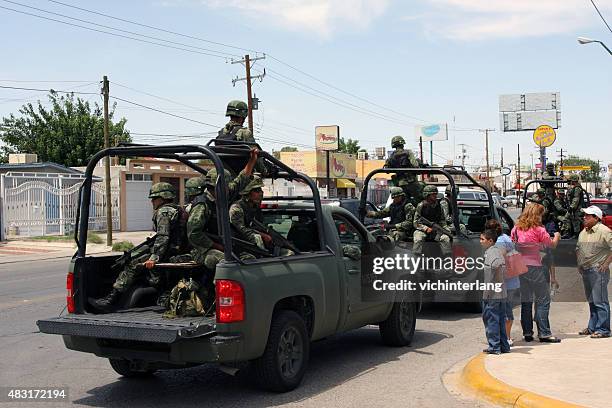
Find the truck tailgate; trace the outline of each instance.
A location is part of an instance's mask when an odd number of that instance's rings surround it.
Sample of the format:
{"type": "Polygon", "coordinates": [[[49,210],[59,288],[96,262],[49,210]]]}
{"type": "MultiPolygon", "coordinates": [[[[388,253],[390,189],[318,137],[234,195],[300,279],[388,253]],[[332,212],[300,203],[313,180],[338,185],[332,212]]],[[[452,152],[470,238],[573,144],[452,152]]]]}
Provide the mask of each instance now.
{"type": "Polygon", "coordinates": [[[41,333],[112,339],[141,341],[170,344],[182,339],[206,336],[215,334],[216,327],[215,316],[184,317],[169,319],[161,317],[164,309],[160,307],[148,307],[103,314],[73,314],[36,321],[41,333]]]}

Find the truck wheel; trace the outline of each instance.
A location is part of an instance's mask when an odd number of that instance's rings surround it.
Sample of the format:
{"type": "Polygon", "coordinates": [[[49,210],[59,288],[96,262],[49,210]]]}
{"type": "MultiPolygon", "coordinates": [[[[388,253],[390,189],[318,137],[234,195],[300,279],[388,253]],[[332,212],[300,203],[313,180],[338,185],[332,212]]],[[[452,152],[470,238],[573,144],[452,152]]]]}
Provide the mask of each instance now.
{"type": "Polygon", "coordinates": [[[295,389],[300,383],[306,370],[309,356],[310,341],[303,318],[295,312],[285,310],[277,313],[273,318],[264,354],[258,359],[254,361],[254,372],[257,381],[262,388],[276,392],[285,392],[295,389]]]}
{"type": "Polygon", "coordinates": [[[144,371],[137,371],[132,369],[130,360],[123,359],[119,359],[109,358],[110,365],[117,373],[125,377],[130,378],[138,378],[149,377],[153,375],[156,370],[152,369],[144,371]]]}
{"type": "Polygon", "coordinates": [[[383,341],[386,345],[398,347],[402,346],[406,346],[410,344],[414,335],[416,322],[416,304],[412,302],[403,301],[394,303],[393,309],[386,320],[379,324],[379,330],[383,341]]]}

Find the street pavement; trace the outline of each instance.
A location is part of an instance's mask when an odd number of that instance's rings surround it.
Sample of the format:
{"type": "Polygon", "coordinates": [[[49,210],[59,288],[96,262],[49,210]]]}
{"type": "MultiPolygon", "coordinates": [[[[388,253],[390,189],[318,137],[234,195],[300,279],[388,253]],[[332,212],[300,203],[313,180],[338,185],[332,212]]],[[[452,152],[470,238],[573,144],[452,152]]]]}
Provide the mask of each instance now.
{"type": "MultiPolygon", "coordinates": [[[[212,406],[234,407],[255,406],[345,407],[351,406],[386,407],[470,407],[487,405],[458,399],[446,391],[441,378],[447,369],[477,353],[484,347],[482,324],[479,314],[468,314],[449,307],[428,308],[420,314],[413,345],[406,348],[390,348],[382,345],[377,327],[368,327],[313,343],[310,365],[302,386],[293,392],[279,395],[263,392],[252,386],[247,375],[229,376],[210,365],[181,370],[160,372],[148,380],[122,380],[104,359],[66,349],[60,336],[39,334],[35,320],[59,315],[65,305],[65,275],[68,265],[67,258],[0,265],[0,360],[2,364],[0,383],[4,386],[27,387],[69,387],[69,401],[75,404],[93,406],[136,406],[141,407],[212,406]]],[[[22,402],[14,405],[23,408],[22,402]]]]}

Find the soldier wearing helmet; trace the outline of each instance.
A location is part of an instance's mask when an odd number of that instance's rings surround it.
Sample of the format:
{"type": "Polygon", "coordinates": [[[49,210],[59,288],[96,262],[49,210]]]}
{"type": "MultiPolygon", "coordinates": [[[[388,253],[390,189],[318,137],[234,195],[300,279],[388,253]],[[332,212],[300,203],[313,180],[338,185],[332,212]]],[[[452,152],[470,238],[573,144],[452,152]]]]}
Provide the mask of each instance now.
{"type": "Polygon", "coordinates": [[[435,231],[430,227],[424,224],[424,220],[430,223],[438,224],[440,227],[447,228],[447,224],[444,212],[440,204],[437,199],[438,192],[436,187],[432,185],[428,185],[423,189],[424,200],[417,205],[414,218],[413,252],[416,254],[423,254],[423,244],[426,239],[431,238],[434,242],[439,242],[443,256],[450,256],[452,251],[451,248],[451,242],[449,236],[435,231]]]}
{"type": "Polygon", "coordinates": [[[540,204],[544,207],[544,212],[542,216],[542,223],[546,228],[549,233],[553,233],[557,231],[555,215],[555,208],[552,200],[547,194],[547,190],[544,188],[538,188],[536,192],[535,197],[530,198],[530,201],[540,204]]]}
{"type": "Polygon", "coordinates": [[[581,229],[582,219],[581,210],[585,205],[585,194],[584,190],[580,184],[580,180],[578,174],[571,174],[568,179],[570,186],[566,193],[566,197],[568,210],[568,214],[567,216],[572,227],[572,231],[573,235],[577,235],[581,229]]]}
{"type": "MultiPolygon", "coordinates": [[[[393,136],[391,144],[394,149],[385,163],[384,168],[417,168],[422,167],[422,163],[417,158],[412,151],[408,149],[404,149],[405,141],[402,136],[393,136]]],[[[412,201],[415,206],[421,199],[421,194],[423,186],[417,179],[417,174],[396,174],[392,176],[392,184],[402,188],[406,194],[407,198],[412,201]]]]}
{"type": "Polygon", "coordinates": [[[554,201],[555,195],[555,185],[554,181],[562,180],[555,172],[555,164],[549,161],[546,165],[546,170],[542,176],[542,180],[547,181],[541,183],[541,186],[545,188],[546,192],[546,196],[550,198],[551,202],[554,201]]]}
{"type": "MultiPolygon", "coordinates": [[[[452,204],[453,197],[451,185],[447,185],[445,189],[445,197],[440,200],[440,204],[444,212],[446,222],[448,227],[451,232],[455,232],[455,228],[453,219],[452,204]]],[[[459,225],[461,233],[467,234],[467,229],[464,224],[460,222],[459,225]]],[[[456,202],[456,196],[455,199],[456,202]]]]}
{"type": "Polygon", "coordinates": [[[243,126],[246,118],[248,115],[248,107],[245,102],[238,100],[233,100],[228,103],[225,116],[230,117],[230,120],[218,133],[217,139],[238,141],[255,142],[255,140],[251,131],[243,126]]]}
{"type": "Polygon", "coordinates": [[[368,211],[367,216],[371,218],[380,218],[391,217],[388,226],[390,230],[389,236],[396,241],[407,241],[413,232],[413,221],[415,209],[413,205],[406,198],[405,192],[399,187],[392,187],[390,191],[393,202],[387,207],[379,211],[368,211]]]}
{"type": "Polygon", "coordinates": [[[132,287],[135,281],[144,274],[146,268],[149,272],[146,277],[152,286],[159,288],[161,284],[160,273],[153,270],[157,263],[167,261],[173,256],[177,255],[183,250],[183,234],[181,227],[179,207],[173,203],[176,196],[175,188],[170,184],[165,182],[155,183],[151,188],[149,195],[154,209],[153,224],[156,234],[152,242],[139,248],[137,254],[132,254],[131,260],[119,274],[113,285],[111,292],[105,297],[98,299],[89,298],[89,303],[99,311],[107,312],[115,308],[122,294],[132,287]]]}
{"type": "Polygon", "coordinates": [[[260,176],[254,176],[250,183],[240,191],[241,199],[231,205],[229,211],[230,223],[237,230],[239,237],[263,249],[270,245],[272,241],[270,235],[259,231],[252,226],[252,220],[256,219],[261,222],[263,221],[260,205],[263,199],[263,191],[264,183],[260,176]]]}

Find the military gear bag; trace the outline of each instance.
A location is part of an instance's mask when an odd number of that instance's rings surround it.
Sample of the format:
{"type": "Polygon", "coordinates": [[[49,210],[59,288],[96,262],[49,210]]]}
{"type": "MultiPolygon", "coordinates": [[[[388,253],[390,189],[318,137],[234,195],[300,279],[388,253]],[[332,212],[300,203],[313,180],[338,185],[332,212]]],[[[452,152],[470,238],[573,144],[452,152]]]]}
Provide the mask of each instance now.
{"type": "Polygon", "coordinates": [[[164,318],[189,317],[200,316],[205,314],[204,306],[201,297],[200,285],[191,278],[188,280],[182,278],[172,290],[166,302],[166,311],[163,315],[164,318]]]}

